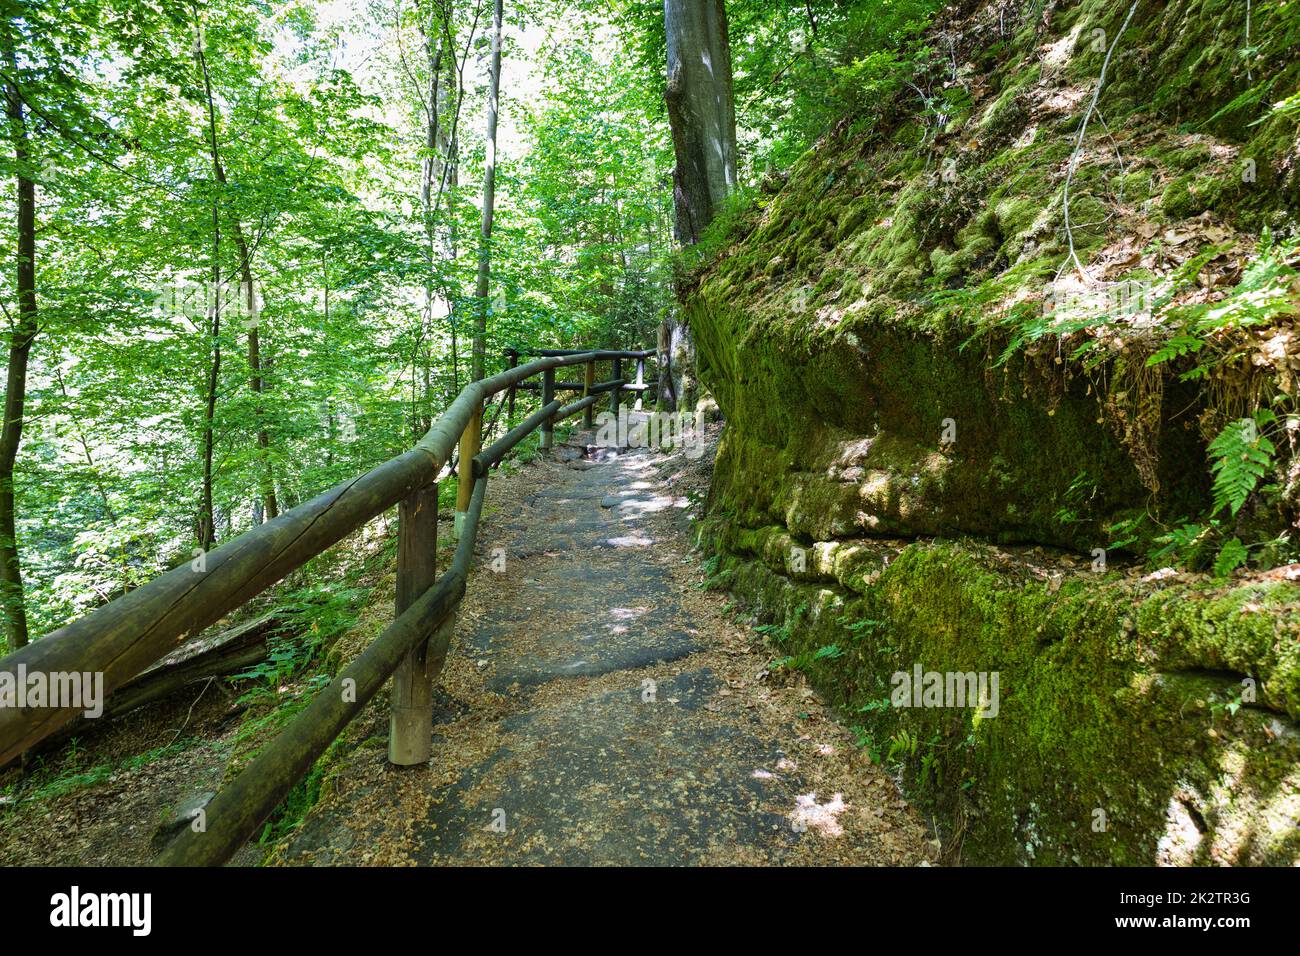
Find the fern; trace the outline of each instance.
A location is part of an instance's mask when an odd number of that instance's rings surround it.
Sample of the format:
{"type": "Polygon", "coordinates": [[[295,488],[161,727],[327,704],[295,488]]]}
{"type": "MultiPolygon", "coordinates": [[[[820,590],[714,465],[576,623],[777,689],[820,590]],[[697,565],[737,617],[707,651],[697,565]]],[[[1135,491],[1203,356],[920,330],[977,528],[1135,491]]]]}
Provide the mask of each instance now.
{"type": "Polygon", "coordinates": [[[1150,367],[1200,351],[1206,345],[1205,341],[1197,337],[1189,335],[1177,335],[1168,340],[1164,346],[1149,357],[1146,364],[1150,367]]]}
{"type": "Polygon", "coordinates": [[[1214,565],[1214,574],[1218,577],[1226,577],[1237,568],[1246,563],[1248,556],[1247,548],[1238,538],[1234,537],[1226,543],[1220,551],[1214,565]]]}
{"type": "Polygon", "coordinates": [[[1155,539],[1155,543],[1159,545],[1150,555],[1150,559],[1157,564],[1170,560],[1180,563],[1185,563],[1190,560],[1212,532],[1211,526],[1190,523],[1186,523],[1155,539]]]}
{"type": "Polygon", "coordinates": [[[1272,412],[1263,409],[1252,419],[1243,419],[1230,423],[1210,444],[1208,450],[1215,460],[1211,469],[1214,475],[1213,490],[1213,513],[1217,514],[1226,508],[1235,516],[1259,482],[1272,468],[1275,446],[1261,433],[1261,426],[1276,419],[1272,412]]]}
{"type": "Polygon", "coordinates": [[[1296,92],[1290,96],[1274,104],[1269,112],[1252,122],[1251,126],[1260,125],[1275,116],[1288,116],[1300,119],[1300,92],[1296,92]]]}

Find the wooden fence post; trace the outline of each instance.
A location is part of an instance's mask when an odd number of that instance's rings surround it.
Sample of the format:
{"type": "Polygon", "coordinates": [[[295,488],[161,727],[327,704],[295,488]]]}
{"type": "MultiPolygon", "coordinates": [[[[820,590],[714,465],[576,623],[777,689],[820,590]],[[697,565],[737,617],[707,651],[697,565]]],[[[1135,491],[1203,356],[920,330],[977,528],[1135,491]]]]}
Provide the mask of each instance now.
{"type": "MultiPolygon", "coordinates": [[[[507,432],[512,425],[515,413],[516,386],[513,384],[509,387],[508,396],[507,426],[507,432]]],[[[512,369],[516,368],[518,364],[519,354],[516,349],[512,348],[507,350],[507,354],[509,358],[509,368],[512,369]]]]}
{"type": "MultiPolygon", "coordinates": [[[[591,390],[595,384],[595,361],[585,363],[585,371],[583,397],[586,398],[591,394],[591,390]]],[[[588,428],[593,427],[593,423],[594,407],[589,405],[584,412],[584,426],[588,428]]]]}
{"type": "MultiPolygon", "coordinates": [[[[426,644],[422,643],[406,654],[393,675],[391,691],[389,761],[395,765],[408,766],[426,763],[431,757],[432,733],[432,683],[426,671],[426,644]]],[[[438,484],[434,483],[411,494],[399,504],[399,547],[397,563],[396,612],[397,618],[436,582],[438,484]]]]}
{"type": "MultiPolygon", "coordinates": [[[[541,401],[543,408],[554,400],[555,390],[555,376],[553,368],[547,368],[543,374],[543,384],[541,401]]],[[[553,417],[548,417],[542,424],[541,449],[546,450],[551,449],[553,444],[553,435],[554,421],[553,417]]]]}
{"type": "Polygon", "coordinates": [[[469,508],[474,487],[473,458],[480,451],[483,410],[481,402],[468,422],[460,437],[458,471],[457,501],[453,527],[454,537],[459,540],[464,520],[469,508]]]}
{"type": "MultiPolygon", "coordinates": [[[[624,433],[621,420],[621,386],[616,385],[611,392],[611,411],[614,417],[616,442],[618,447],[622,447],[624,440],[624,433]]],[[[622,380],[622,358],[613,358],[612,363],[612,369],[611,380],[622,380]]]]}

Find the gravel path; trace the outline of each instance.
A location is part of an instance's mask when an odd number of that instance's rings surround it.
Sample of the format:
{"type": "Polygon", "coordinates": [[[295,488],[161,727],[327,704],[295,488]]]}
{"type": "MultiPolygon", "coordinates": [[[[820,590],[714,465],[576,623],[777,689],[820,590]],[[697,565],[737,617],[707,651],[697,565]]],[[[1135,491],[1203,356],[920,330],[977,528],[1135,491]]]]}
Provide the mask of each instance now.
{"type": "Polygon", "coordinates": [[[387,765],[379,735],[356,749],[330,774],[329,793],[277,855],[286,864],[559,864],[802,864],[919,865],[932,852],[924,825],[883,769],[874,766],[803,683],[775,684],[767,669],[770,656],[753,633],[729,615],[725,596],[703,590],[699,556],[691,553],[689,517],[704,480],[683,456],[589,448],[590,434],[580,433],[549,457],[492,482],[474,571],[437,698],[434,757],[427,766],[399,769],[387,765]]]}

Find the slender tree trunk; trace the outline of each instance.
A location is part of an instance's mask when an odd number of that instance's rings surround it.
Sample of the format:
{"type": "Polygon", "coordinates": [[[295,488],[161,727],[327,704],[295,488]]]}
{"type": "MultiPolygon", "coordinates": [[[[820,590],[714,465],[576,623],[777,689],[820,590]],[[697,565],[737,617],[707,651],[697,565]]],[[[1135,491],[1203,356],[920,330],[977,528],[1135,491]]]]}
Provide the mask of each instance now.
{"type": "MultiPolygon", "coordinates": [[[[247,357],[249,368],[249,385],[255,399],[254,412],[260,473],[259,481],[265,519],[269,520],[278,516],[279,511],[274,484],[274,477],[269,452],[269,435],[265,421],[265,411],[262,399],[265,386],[262,369],[260,331],[260,305],[251,265],[251,252],[240,223],[236,216],[231,226],[238,256],[243,300],[246,309],[247,357]]],[[[215,109],[204,49],[200,44],[195,48],[204,79],[209,121],[211,162],[215,179],[223,189],[228,183],[218,149],[215,125],[215,109]]],[[[220,274],[214,272],[214,282],[219,290],[220,274]]]]}
{"type": "Polygon", "coordinates": [[[491,242],[494,212],[496,159],[501,67],[503,0],[495,0],[494,6],[490,72],[482,219],[476,294],[478,308],[472,354],[472,381],[483,379],[485,372],[486,331],[489,303],[491,268],[491,242]]]}
{"type": "MultiPolygon", "coordinates": [[[[256,439],[260,469],[259,482],[266,520],[274,519],[279,513],[269,449],[269,435],[263,403],[265,384],[262,368],[260,332],[260,305],[251,263],[251,250],[236,215],[232,220],[231,231],[239,258],[239,267],[247,333],[247,354],[250,390],[254,393],[254,415],[256,423],[256,439]]],[[[228,181],[220,158],[215,125],[215,110],[209,73],[200,33],[200,42],[196,43],[195,52],[204,80],[210,136],[210,156],[215,180],[223,190],[228,181]]],[[[219,294],[220,278],[218,273],[213,276],[219,294]]]]}
{"type": "Polygon", "coordinates": [[[665,20],[668,58],[666,98],[675,152],[674,193],[677,238],[684,244],[694,244],[736,186],[736,141],[732,71],[724,0],[665,0],[665,20]]]}
{"type": "Polygon", "coordinates": [[[215,417],[221,362],[220,330],[221,320],[222,284],[220,261],[220,225],[219,184],[224,182],[224,174],[220,172],[214,104],[202,40],[201,23],[196,23],[195,55],[203,77],[206,92],[209,141],[214,167],[214,185],[212,201],[212,222],[211,291],[207,298],[208,304],[206,320],[210,359],[205,393],[205,414],[202,447],[202,486],[196,538],[202,551],[210,551],[216,544],[216,527],[213,498],[214,470],[214,439],[215,417]]]}
{"type": "Polygon", "coordinates": [[[215,417],[221,363],[220,328],[221,283],[220,260],[220,218],[218,202],[214,195],[212,210],[212,253],[211,272],[212,292],[207,298],[206,330],[210,355],[205,395],[205,412],[202,442],[202,475],[201,498],[196,534],[200,549],[205,552],[212,550],[216,542],[215,517],[213,499],[214,467],[214,439],[215,417]]]}
{"type": "MultiPolygon", "coordinates": [[[[450,109],[452,118],[450,128],[446,128],[447,150],[447,167],[446,171],[448,222],[448,252],[449,262],[456,263],[459,255],[459,235],[456,204],[459,193],[459,138],[458,134],[460,105],[463,99],[463,86],[455,55],[449,57],[448,92],[450,109]]],[[[447,291],[448,319],[450,327],[450,354],[452,366],[452,390],[449,401],[460,392],[459,373],[457,302],[450,286],[447,291]]],[[[447,42],[448,50],[454,50],[452,35],[448,25],[447,42]]]]}
{"type": "MultiPolygon", "coordinates": [[[[241,283],[246,308],[247,352],[250,375],[250,388],[255,398],[254,416],[257,425],[256,438],[260,468],[261,493],[266,520],[274,519],[279,513],[269,449],[270,445],[263,398],[265,388],[260,333],[260,304],[250,262],[250,250],[237,220],[233,225],[233,232],[240,260],[241,283]]],[[[224,186],[224,173],[220,179],[224,186]]]]}
{"type": "MultiPolygon", "coordinates": [[[[17,187],[17,244],[16,283],[18,319],[11,331],[5,395],[3,428],[0,434],[0,596],[3,600],[8,648],[13,651],[28,644],[28,627],[16,529],[14,473],[24,421],[28,366],[31,347],[37,333],[35,195],[35,184],[26,171],[29,161],[28,134],[23,104],[16,86],[11,80],[5,90],[7,112],[13,137],[17,187]]],[[[11,75],[16,77],[17,67],[13,50],[10,46],[5,50],[11,75]]]]}
{"type": "Polygon", "coordinates": [[[438,283],[436,211],[434,207],[434,181],[441,182],[444,174],[444,154],[442,149],[441,102],[442,60],[444,56],[444,31],[435,16],[435,7],[431,3],[427,23],[421,20],[420,27],[428,75],[428,89],[423,98],[426,120],[421,185],[421,207],[425,237],[425,269],[424,304],[418,345],[414,359],[421,364],[423,395],[417,401],[413,395],[413,425],[416,436],[424,433],[431,424],[433,405],[432,390],[434,307],[438,283]]]}

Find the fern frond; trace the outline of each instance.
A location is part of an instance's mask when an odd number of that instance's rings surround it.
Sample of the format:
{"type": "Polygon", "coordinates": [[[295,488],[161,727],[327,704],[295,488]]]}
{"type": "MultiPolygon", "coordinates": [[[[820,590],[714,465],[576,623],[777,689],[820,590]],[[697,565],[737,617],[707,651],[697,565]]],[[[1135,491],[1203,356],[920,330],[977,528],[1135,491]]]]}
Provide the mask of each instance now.
{"type": "Polygon", "coordinates": [[[1259,482],[1272,468],[1276,447],[1261,434],[1256,419],[1243,419],[1230,423],[1208,446],[1209,454],[1215,459],[1211,467],[1213,475],[1213,514],[1226,508],[1235,516],[1259,482]]]}

